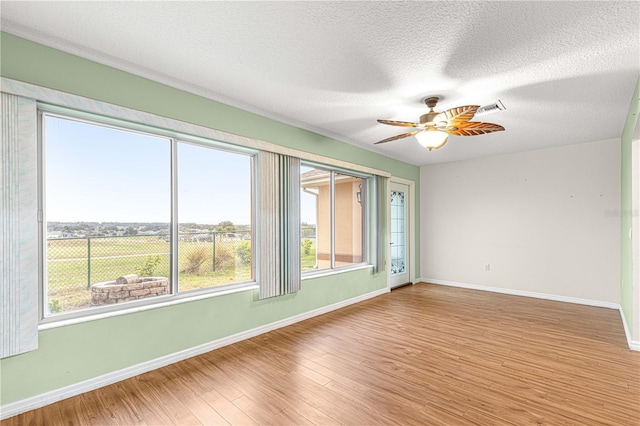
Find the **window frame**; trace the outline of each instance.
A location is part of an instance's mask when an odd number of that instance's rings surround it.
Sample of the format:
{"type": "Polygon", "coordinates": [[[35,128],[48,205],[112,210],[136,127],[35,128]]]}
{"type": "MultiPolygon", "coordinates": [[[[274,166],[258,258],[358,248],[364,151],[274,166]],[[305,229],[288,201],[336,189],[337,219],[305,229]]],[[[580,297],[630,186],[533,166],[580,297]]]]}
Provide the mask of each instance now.
{"type": "MultiPolygon", "coordinates": [[[[374,176],[369,174],[363,173],[348,169],[301,159],[301,167],[310,167],[329,172],[330,198],[330,251],[330,267],[311,271],[301,272],[302,280],[306,279],[338,273],[366,268],[375,267],[371,262],[372,255],[370,246],[372,229],[370,217],[376,201],[371,195],[370,191],[374,188],[374,176]],[[349,264],[341,266],[335,266],[335,195],[335,175],[338,174],[362,179],[366,183],[365,187],[361,192],[362,218],[361,230],[362,236],[362,261],[357,263],[349,264]]],[[[316,239],[318,231],[316,222],[316,239]]]]}
{"type": "MultiPolygon", "coordinates": [[[[372,269],[374,274],[383,273],[385,265],[384,256],[386,246],[380,246],[380,241],[384,241],[384,235],[378,235],[377,229],[384,229],[384,222],[380,222],[380,218],[385,218],[385,213],[381,209],[379,200],[384,200],[384,195],[378,194],[381,184],[393,175],[387,170],[357,163],[341,158],[267,141],[244,133],[232,132],[222,117],[208,115],[193,117],[187,121],[186,117],[173,110],[163,115],[158,112],[147,112],[133,107],[50,88],[5,77],[0,77],[3,94],[11,95],[33,100],[35,104],[33,114],[38,131],[34,140],[38,140],[40,121],[35,110],[46,107],[48,111],[61,113],[66,116],[72,110],[77,117],[100,117],[107,121],[111,119],[118,123],[127,122],[127,128],[161,129],[169,135],[188,135],[195,140],[205,141],[208,146],[231,146],[235,150],[253,153],[264,151],[297,157],[304,161],[341,168],[347,171],[356,171],[375,177],[370,182],[369,196],[371,201],[368,219],[371,221],[369,234],[370,244],[368,253],[373,264],[349,269],[349,273],[359,269],[372,269]]],[[[90,314],[75,318],[62,320],[57,317],[48,317],[55,320],[44,323],[39,322],[38,329],[43,330],[81,323],[159,308],[243,291],[255,291],[259,288],[256,283],[252,286],[195,296],[176,295],[170,301],[136,307],[123,307],[117,311],[98,314],[90,314]]],[[[42,244],[41,237],[43,232],[36,232],[32,239],[36,244],[38,277],[34,281],[37,285],[33,294],[27,299],[36,307],[41,305],[40,300],[36,301],[36,296],[42,287],[40,282],[42,262],[41,250],[42,244]]],[[[39,152],[34,152],[32,169],[34,175],[39,172],[39,152]]],[[[261,230],[260,225],[254,217],[254,238],[260,239],[261,230]]],[[[258,267],[261,262],[259,250],[254,250],[254,268],[258,267]]],[[[38,218],[34,217],[39,227],[42,221],[42,212],[37,205],[36,210],[38,218]]],[[[304,280],[324,275],[333,275],[335,270],[326,273],[302,278],[304,280]]],[[[259,197],[260,187],[254,177],[255,193],[259,197]]],[[[254,280],[259,280],[260,276],[254,271],[254,280]]],[[[41,189],[38,184],[35,189],[39,192],[41,189]]]]}
{"type": "MultiPolygon", "coordinates": [[[[178,202],[172,202],[172,218],[177,218],[177,220],[172,220],[171,225],[175,224],[175,235],[179,235],[179,226],[180,224],[178,212],[179,207],[179,196],[178,191],[179,187],[178,162],[178,145],[182,143],[223,152],[235,154],[246,155],[250,158],[250,180],[251,202],[250,207],[251,211],[250,215],[251,221],[251,280],[238,283],[222,284],[224,285],[189,290],[179,291],[179,268],[177,268],[177,263],[179,259],[179,253],[178,246],[179,238],[174,238],[175,242],[176,263],[175,274],[174,278],[172,271],[172,287],[175,279],[175,294],[188,294],[189,296],[209,293],[211,289],[222,288],[244,288],[248,284],[254,285],[257,283],[256,274],[256,266],[257,252],[256,248],[257,216],[256,207],[257,187],[256,176],[257,158],[258,150],[249,154],[238,149],[230,148],[228,144],[218,147],[214,147],[202,141],[189,140],[190,137],[185,136],[176,139],[172,145],[172,175],[176,176],[175,182],[172,178],[172,199],[178,202]]],[[[172,242],[172,253],[174,248],[172,242]]]]}
{"type": "Polygon", "coordinates": [[[259,260],[256,248],[257,221],[256,202],[257,193],[256,170],[258,149],[240,146],[182,132],[169,130],[127,120],[103,116],[93,113],[37,102],[37,122],[38,252],[38,306],[39,324],[45,327],[55,324],[63,324],[89,318],[108,316],[173,304],[188,300],[194,300],[256,288],[256,265],[259,260]],[[155,137],[168,139],[170,146],[170,219],[169,227],[170,245],[170,294],[114,304],[84,308],[69,312],[50,315],[47,308],[48,299],[47,276],[48,263],[47,258],[46,183],[46,131],[45,120],[47,116],[55,117],[103,127],[155,137]],[[179,219],[178,214],[178,146],[181,142],[219,151],[248,156],[250,160],[251,224],[251,280],[183,291],[179,291],[178,244],[179,219]]]}

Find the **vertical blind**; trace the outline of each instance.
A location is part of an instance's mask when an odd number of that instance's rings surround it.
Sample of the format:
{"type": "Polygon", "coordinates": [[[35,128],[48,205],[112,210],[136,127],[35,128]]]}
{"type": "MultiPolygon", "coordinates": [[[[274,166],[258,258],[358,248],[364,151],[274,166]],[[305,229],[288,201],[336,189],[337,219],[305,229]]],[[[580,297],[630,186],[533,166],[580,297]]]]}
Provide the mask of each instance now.
{"type": "Polygon", "coordinates": [[[1,171],[0,176],[2,191],[1,196],[0,231],[0,358],[14,355],[36,349],[38,344],[38,255],[37,188],[37,113],[35,100],[1,93],[1,136],[0,161],[1,171]]]}
{"type": "Polygon", "coordinates": [[[387,244],[387,207],[389,203],[388,199],[387,184],[389,180],[388,178],[380,176],[375,176],[375,231],[376,239],[375,262],[375,273],[385,272],[386,257],[388,245],[387,244]]]}
{"type": "Polygon", "coordinates": [[[259,194],[259,281],[260,285],[259,294],[260,299],[298,292],[300,287],[300,159],[271,152],[261,151],[258,156],[259,194]]]}

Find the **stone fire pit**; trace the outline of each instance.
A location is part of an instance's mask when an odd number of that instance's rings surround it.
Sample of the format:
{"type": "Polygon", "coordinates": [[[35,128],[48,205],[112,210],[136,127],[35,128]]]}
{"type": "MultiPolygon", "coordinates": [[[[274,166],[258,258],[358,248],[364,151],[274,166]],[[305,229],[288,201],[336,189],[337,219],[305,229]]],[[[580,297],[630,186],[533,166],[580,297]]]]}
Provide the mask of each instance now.
{"type": "Polygon", "coordinates": [[[91,286],[91,302],[92,306],[111,304],[135,300],[167,294],[169,293],[169,280],[165,277],[147,277],[141,278],[134,274],[130,274],[118,278],[117,280],[97,283],[91,286]]]}

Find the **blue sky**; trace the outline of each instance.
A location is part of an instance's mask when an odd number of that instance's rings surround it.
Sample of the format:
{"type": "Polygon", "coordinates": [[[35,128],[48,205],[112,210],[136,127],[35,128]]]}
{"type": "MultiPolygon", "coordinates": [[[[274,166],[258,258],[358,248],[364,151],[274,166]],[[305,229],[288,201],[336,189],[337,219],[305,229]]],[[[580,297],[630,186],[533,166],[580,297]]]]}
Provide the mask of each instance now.
{"type": "MultiPolygon", "coordinates": [[[[309,224],[316,224],[316,207],[317,197],[303,191],[301,191],[301,195],[300,199],[301,205],[301,222],[309,224]]],[[[305,166],[301,166],[301,174],[314,169],[313,167],[305,166]]]]}
{"type": "MultiPolygon", "coordinates": [[[[50,116],[46,116],[45,128],[46,158],[46,221],[67,222],[170,222],[170,143],[168,139],[50,116]]],[[[222,151],[185,143],[178,143],[178,191],[179,209],[178,214],[180,223],[216,224],[222,221],[229,220],[236,224],[251,224],[251,156],[222,151]]],[[[302,193],[302,222],[315,223],[315,197],[302,193]]]]}
{"type": "MultiPolygon", "coordinates": [[[[170,222],[170,141],[166,139],[54,117],[46,116],[46,213],[48,221],[170,222]]],[[[228,219],[237,224],[250,224],[251,213],[250,157],[181,143],[178,147],[179,205],[179,221],[212,224],[228,219]]]]}

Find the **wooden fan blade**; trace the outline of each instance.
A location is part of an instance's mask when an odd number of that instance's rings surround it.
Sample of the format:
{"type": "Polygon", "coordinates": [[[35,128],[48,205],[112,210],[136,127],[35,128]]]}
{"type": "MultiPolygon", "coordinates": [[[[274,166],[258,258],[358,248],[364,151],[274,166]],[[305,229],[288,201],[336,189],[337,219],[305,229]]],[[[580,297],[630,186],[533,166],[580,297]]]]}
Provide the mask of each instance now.
{"type": "Polygon", "coordinates": [[[408,122],[403,121],[383,120],[379,120],[381,119],[377,120],[379,123],[384,124],[403,127],[420,127],[422,126],[418,123],[408,122]]]}
{"type": "Polygon", "coordinates": [[[449,124],[454,126],[460,123],[467,122],[472,119],[475,114],[477,110],[480,106],[474,105],[468,105],[464,106],[452,108],[441,113],[440,116],[445,118],[449,124]]]}
{"type": "Polygon", "coordinates": [[[375,143],[373,144],[380,144],[385,143],[404,138],[412,136],[422,131],[423,130],[416,130],[418,131],[414,131],[402,134],[385,139],[375,143]]]}
{"type": "Polygon", "coordinates": [[[449,127],[446,132],[452,135],[463,136],[471,136],[485,134],[505,130],[503,126],[492,123],[476,122],[462,122],[449,127]]]}

